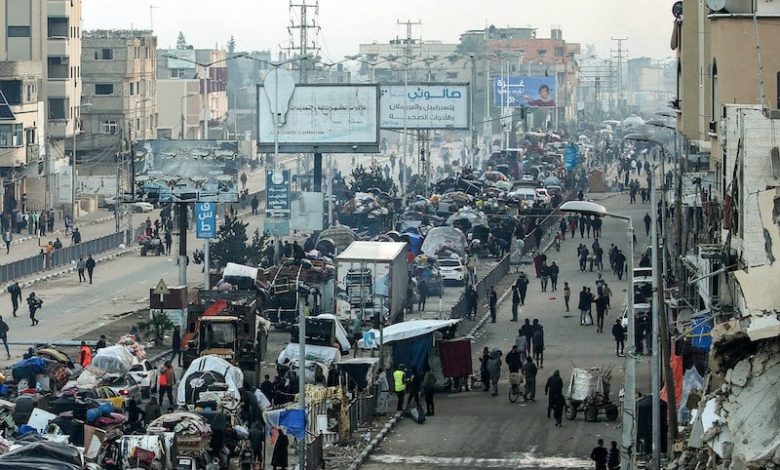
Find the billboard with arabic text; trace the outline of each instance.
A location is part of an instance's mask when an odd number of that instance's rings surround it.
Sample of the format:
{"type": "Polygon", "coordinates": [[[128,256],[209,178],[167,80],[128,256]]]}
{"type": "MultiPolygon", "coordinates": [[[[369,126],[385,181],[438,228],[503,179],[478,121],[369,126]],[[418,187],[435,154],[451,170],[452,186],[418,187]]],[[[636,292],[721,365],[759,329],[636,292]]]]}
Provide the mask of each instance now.
{"type": "MultiPolygon", "coordinates": [[[[351,85],[296,85],[289,101],[280,108],[280,125],[277,129],[279,148],[281,153],[341,153],[345,152],[376,153],[379,149],[378,104],[378,86],[367,84],[351,85]]],[[[258,85],[257,94],[258,120],[258,152],[274,152],[274,116],[268,94],[275,92],[258,85]]]]}
{"type": "Polygon", "coordinates": [[[520,76],[512,76],[508,77],[493,77],[494,91],[494,106],[499,107],[505,106],[510,107],[556,107],[557,91],[556,81],[555,77],[540,76],[536,77],[520,76]]]}
{"type": "Polygon", "coordinates": [[[464,83],[459,84],[451,83],[413,83],[405,85],[401,84],[385,85],[380,85],[380,129],[401,129],[405,127],[409,129],[469,129],[469,85],[464,83]]]}

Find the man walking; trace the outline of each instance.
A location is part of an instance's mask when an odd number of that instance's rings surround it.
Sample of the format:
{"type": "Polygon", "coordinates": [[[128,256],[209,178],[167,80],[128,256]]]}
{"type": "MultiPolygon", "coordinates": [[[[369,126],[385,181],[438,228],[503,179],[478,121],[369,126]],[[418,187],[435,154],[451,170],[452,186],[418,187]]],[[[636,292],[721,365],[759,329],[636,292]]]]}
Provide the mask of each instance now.
{"type": "Polygon", "coordinates": [[[169,406],[174,407],[174,402],[172,392],[175,381],[175,373],[171,361],[166,361],[161,369],[158,382],[159,386],[159,403],[162,407],[165,395],[167,394],[169,401],[169,406]]]}
{"type": "Polygon", "coordinates": [[[590,301],[588,293],[586,287],[583,287],[579,294],[578,308],[580,311],[580,322],[581,326],[585,325],[586,320],[586,316],[590,308],[590,301]]]}
{"type": "Polygon", "coordinates": [[[649,237],[650,233],[652,219],[650,215],[646,213],[643,219],[645,227],[646,233],[646,237],[649,237]]]}
{"type": "Polygon", "coordinates": [[[491,323],[496,323],[497,306],[497,302],[498,298],[494,286],[491,286],[489,293],[489,304],[491,320],[491,323]]]}
{"type": "Polygon", "coordinates": [[[517,285],[516,284],[512,286],[512,318],[510,321],[514,322],[518,321],[518,309],[520,302],[520,297],[517,285]]]}
{"type": "Polygon", "coordinates": [[[616,343],[616,356],[619,357],[623,356],[624,352],[625,331],[624,330],[621,323],[621,320],[618,318],[612,328],[612,334],[614,339],[616,343]]]}
{"type": "Polygon", "coordinates": [[[394,390],[398,400],[397,405],[397,411],[402,411],[406,389],[407,384],[407,380],[406,375],[403,364],[399,364],[395,371],[393,372],[394,390]]]}
{"type": "Polygon", "coordinates": [[[11,360],[10,353],[7,341],[7,334],[9,330],[8,324],[3,320],[2,316],[0,316],[0,340],[2,340],[7,354],[7,359],[11,360]]]}
{"type": "Polygon", "coordinates": [[[10,293],[12,303],[13,311],[13,316],[16,317],[16,313],[19,307],[19,304],[22,299],[22,292],[18,282],[15,282],[6,289],[10,293]]]}
{"type": "Polygon", "coordinates": [[[496,349],[490,352],[487,362],[487,371],[490,377],[491,395],[496,397],[498,394],[498,389],[497,385],[500,378],[501,366],[501,352],[496,349]]]}
{"type": "Polygon", "coordinates": [[[74,245],[80,244],[82,239],[81,233],[80,233],[78,228],[74,228],[71,237],[73,246],[74,245]]]}
{"type": "Polygon", "coordinates": [[[388,384],[387,374],[383,368],[379,368],[377,377],[375,381],[378,390],[377,407],[377,414],[384,416],[387,415],[388,408],[389,382],[388,384]]]}
{"type": "Polygon", "coordinates": [[[34,292],[31,292],[27,299],[28,306],[29,310],[29,316],[31,320],[31,326],[37,326],[40,320],[35,319],[35,315],[38,309],[40,309],[42,305],[42,300],[37,297],[34,292]]]}
{"type": "Polygon", "coordinates": [[[529,357],[522,370],[525,380],[525,391],[524,400],[535,402],[535,379],[538,371],[533,359],[529,357]]]}
{"type": "Polygon", "coordinates": [[[593,450],[590,457],[595,463],[595,470],[607,470],[607,460],[608,454],[607,449],[603,447],[603,440],[598,438],[597,445],[593,450]]]}
{"type": "MultiPolygon", "coordinates": [[[[563,382],[558,369],[548,378],[545,387],[545,395],[548,396],[548,402],[547,417],[550,418],[550,412],[554,410],[555,405],[558,399],[563,399],[563,382]]],[[[556,417],[556,425],[560,424],[556,417]]]]}
{"type": "Polygon", "coordinates": [[[607,309],[608,299],[607,297],[603,295],[603,289],[599,288],[597,297],[595,303],[596,303],[597,319],[597,333],[603,333],[603,329],[604,317],[607,309]]]}
{"type": "Polygon", "coordinates": [[[571,290],[568,284],[568,282],[564,282],[564,298],[566,310],[564,311],[569,312],[570,310],[569,305],[571,294],[571,290]]]}
{"type": "Polygon", "coordinates": [[[617,276],[619,280],[622,280],[623,273],[625,268],[626,260],[625,256],[621,250],[617,250],[615,257],[615,267],[617,276]]]}
{"type": "Polygon", "coordinates": [[[418,284],[418,292],[419,296],[418,309],[419,312],[424,312],[428,295],[428,288],[426,280],[421,279],[418,284]]]}
{"type": "Polygon", "coordinates": [[[551,284],[551,288],[552,292],[557,291],[557,286],[559,271],[559,267],[554,260],[548,268],[549,275],[551,284]]]}
{"type": "Polygon", "coordinates": [[[6,230],[3,236],[3,240],[6,246],[6,254],[9,254],[10,250],[11,243],[13,239],[13,237],[10,230],[6,230]]]}
{"type": "Polygon", "coordinates": [[[466,302],[467,309],[466,316],[471,318],[472,320],[476,319],[478,303],[478,294],[473,285],[469,285],[466,290],[465,294],[466,302]]]}
{"type": "Polygon", "coordinates": [[[543,327],[539,323],[537,319],[534,319],[533,324],[534,331],[531,342],[534,358],[536,365],[539,369],[543,368],[544,335],[543,327]]]}
{"type": "Polygon", "coordinates": [[[426,405],[426,416],[434,416],[434,392],[436,384],[435,376],[429,366],[423,378],[423,389],[424,397],[426,405]]]}
{"type": "Polygon", "coordinates": [[[96,264],[96,263],[92,255],[90,254],[87,259],[85,264],[89,279],[89,284],[93,284],[93,274],[96,264]]]}
{"type": "Polygon", "coordinates": [[[85,271],[86,267],[86,263],[82,256],[80,256],[78,261],[76,265],[77,270],[79,279],[79,283],[86,282],[85,271]]]}
{"type": "Polygon", "coordinates": [[[257,215],[258,213],[259,200],[258,199],[257,194],[255,194],[250,202],[251,206],[252,215],[257,215]]]}
{"type": "Polygon", "coordinates": [[[180,325],[175,325],[173,330],[171,343],[172,355],[170,360],[173,362],[173,360],[178,359],[177,365],[182,368],[181,338],[180,325]]]}
{"type": "Polygon", "coordinates": [[[520,306],[524,305],[524,302],[526,297],[527,289],[529,282],[527,275],[522,271],[521,271],[515,284],[517,286],[518,292],[520,299],[520,306]]]}

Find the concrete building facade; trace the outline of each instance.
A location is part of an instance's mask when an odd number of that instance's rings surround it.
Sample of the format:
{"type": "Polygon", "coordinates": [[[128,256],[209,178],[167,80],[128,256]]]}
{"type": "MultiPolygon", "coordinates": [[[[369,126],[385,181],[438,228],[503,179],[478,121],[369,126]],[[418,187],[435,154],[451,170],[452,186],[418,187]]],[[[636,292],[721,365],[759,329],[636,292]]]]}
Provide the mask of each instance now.
{"type": "MultiPolygon", "coordinates": [[[[83,99],[92,104],[82,111],[82,134],[78,139],[78,154],[107,154],[107,158],[112,159],[114,153],[126,147],[129,141],[156,138],[158,123],[157,110],[156,37],[149,31],[108,30],[84,31],[82,50],[83,99]]],[[[91,155],[90,160],[96,159],[91,155]]]]}
{"type": "Polygon", "coordinates": [[[49,132],[52,139],[60,139],[70,137],[79,131],[79,120],[81,113],[82,82],[81,77],[81,0],[48,0],[47,11],[47,89],[47,111],[49,123],[49,132]]]}

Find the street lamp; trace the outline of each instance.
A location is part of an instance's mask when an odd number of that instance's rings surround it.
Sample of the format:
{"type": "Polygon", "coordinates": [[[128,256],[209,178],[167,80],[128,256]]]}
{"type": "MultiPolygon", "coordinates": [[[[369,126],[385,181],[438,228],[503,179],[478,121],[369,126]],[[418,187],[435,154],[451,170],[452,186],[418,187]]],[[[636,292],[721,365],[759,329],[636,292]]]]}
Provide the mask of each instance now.
{"type": "Polygon", "coordinates": [[[562,212],[576,213],[588,216],[603,217],[610,217],[624,221],[627,225],[628,254],[627,259],[627,300],[628,322],[628,351],[626,355],[626,361],[624,377],[624,389],[622,423],[622,429],[621,468],[625,470],[632,470],[636,468],[634,462],[635,454],[633,450],[636,440],[636,411],[635,400],[636,388],[635,325],[633,284],[634,254],[634,229],[631,217],[610,212],[602,205],[587,201],[567,201],[559,207],[562,212]]]}
{"type": "MultiPolygon", "coordinates": [[[[308,259],[302,259],[297,273],[295,286],[296,290],[296,307],[298,311],[298,320],[299,364],[299,406],[304,416],[304,422],[305,424],[306,400],[305,382],[306,334],[306,318],[304,306],[300,305],[300,277],[303,269],[310,270],[313,265],[308,259]]],[[[302,469],[306,468],[305,464],[306,446],[306,434],[304,428],[304,434],[300,443],[299,460],[299,468],[302,469]]]]}

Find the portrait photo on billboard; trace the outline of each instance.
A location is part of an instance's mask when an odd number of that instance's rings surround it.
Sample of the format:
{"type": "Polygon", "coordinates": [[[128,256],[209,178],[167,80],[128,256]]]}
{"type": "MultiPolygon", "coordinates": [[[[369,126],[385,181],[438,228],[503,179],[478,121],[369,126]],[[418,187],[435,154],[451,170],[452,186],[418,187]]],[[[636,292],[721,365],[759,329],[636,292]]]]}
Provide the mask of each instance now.
{"type": "Polygon", "coordinates": [[[136,142],[133,147],[133,199],[154,203],[187,202],[237,202],[239,198],[238,177],[238,146],[236,141],[216,140],[145,140],[136,142]]]}
{"type": "Polygon", "coordinates": [[[557,90],[555,77],[541,77],[511,76],[509,77],[494,77],[494,105],[499,107],[503,106],[514,107],[557,107],[556,98],[557,90]]]}

